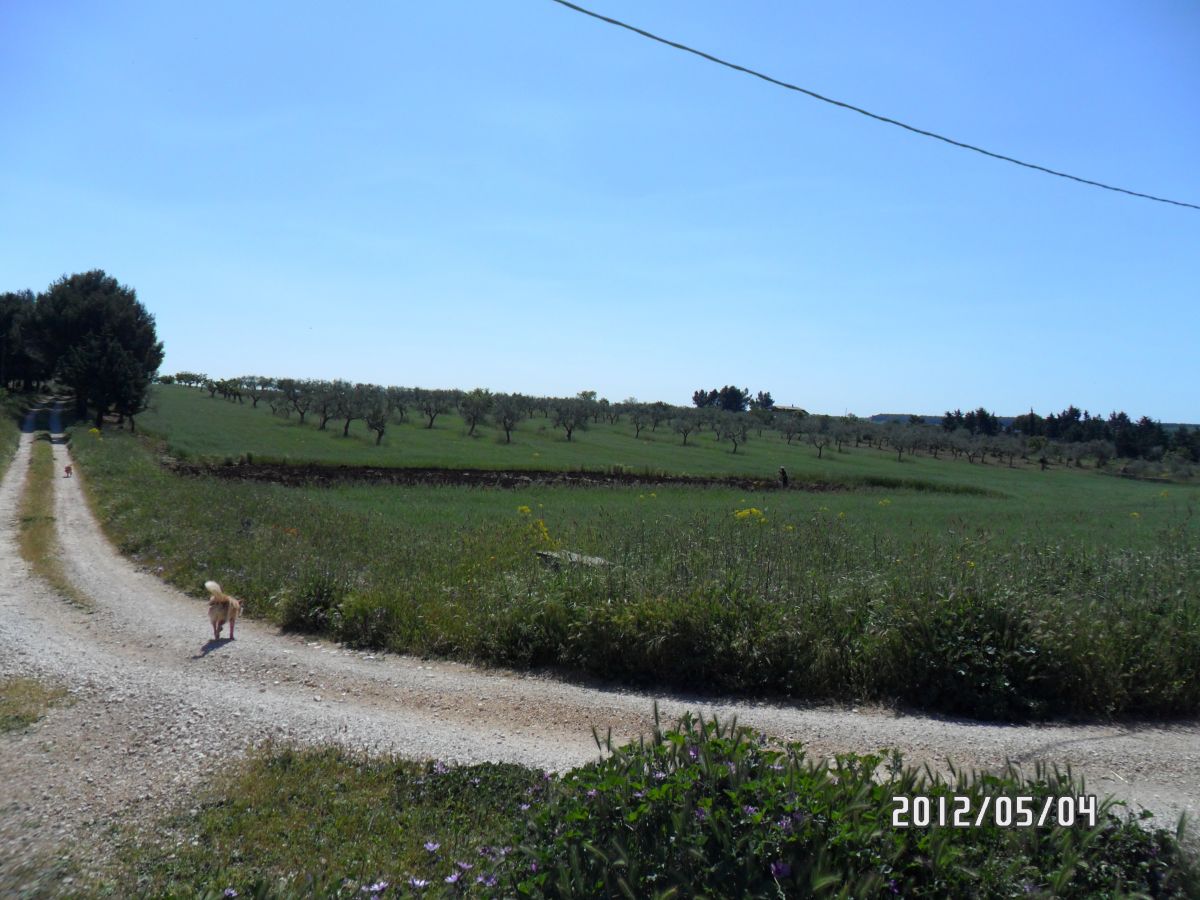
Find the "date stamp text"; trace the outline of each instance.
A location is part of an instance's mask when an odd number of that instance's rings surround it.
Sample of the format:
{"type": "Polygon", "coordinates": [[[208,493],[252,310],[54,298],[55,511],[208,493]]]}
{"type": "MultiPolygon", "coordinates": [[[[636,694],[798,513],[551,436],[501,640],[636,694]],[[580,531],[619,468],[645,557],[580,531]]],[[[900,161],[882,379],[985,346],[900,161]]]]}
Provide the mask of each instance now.
{"type": "Polygon", "coordinates": [[[961,795],[920,796],[893,796],[892,825],[896,828],[954,827],[959,828],[994,826],[1002,828],[1095,826],[1099,807],[1096,796],[1087,794],[1075,796],[991,796],[973,797],[961,795]]]}

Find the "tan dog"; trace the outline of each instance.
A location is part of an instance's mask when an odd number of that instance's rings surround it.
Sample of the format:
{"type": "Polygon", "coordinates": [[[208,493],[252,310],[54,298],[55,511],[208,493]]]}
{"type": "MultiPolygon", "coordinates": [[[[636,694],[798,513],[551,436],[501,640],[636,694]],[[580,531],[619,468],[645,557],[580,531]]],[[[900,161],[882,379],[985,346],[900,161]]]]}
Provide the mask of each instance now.
{"type": "Polygon", "coordinates": [[[218,583],[214,581],[206,581],[205,586],[212,596],[209,602],[209,616],[213,629],[213,639],[217,641],[226,621],[229,625],[229,639],[234,640],[234,629],[236,620],[241,610],[241,602],[237,599],[224,593],[218,583]]]}
{"type": "Polygon", "coordinates": [[[65,466],[65,473],[64,477],[70,478],[73,477],[73,466],[69,464],[65,466]]]}

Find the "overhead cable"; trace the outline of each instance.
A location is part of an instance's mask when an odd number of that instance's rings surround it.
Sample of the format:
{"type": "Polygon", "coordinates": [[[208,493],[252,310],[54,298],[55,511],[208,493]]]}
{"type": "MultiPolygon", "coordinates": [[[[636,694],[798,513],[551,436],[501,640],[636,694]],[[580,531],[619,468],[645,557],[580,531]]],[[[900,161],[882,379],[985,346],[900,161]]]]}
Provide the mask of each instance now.
{"type": "Polygon", "coordinates": [[[773,77],[757,70],[734,63],[681,43],[660,36],[620,20],[606,16],[566,0],[551,0],[563,7],[626,30],[667,46],[689,53],[721,66],[749,75],[785,89],[804,94],[815,99],[909,131],[927,137],[999,160],[1094,187],[1171,205],[1200,210],[1200,205],[1143,193],[1081,177],[1018,159],[911,125],[823,95],[800,86],[773,77]]]}

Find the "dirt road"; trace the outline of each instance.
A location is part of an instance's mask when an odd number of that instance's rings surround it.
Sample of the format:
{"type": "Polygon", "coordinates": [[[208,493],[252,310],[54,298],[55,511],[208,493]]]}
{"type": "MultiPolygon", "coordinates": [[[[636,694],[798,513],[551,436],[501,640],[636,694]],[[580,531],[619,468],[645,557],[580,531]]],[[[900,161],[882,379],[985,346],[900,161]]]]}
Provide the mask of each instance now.
{"type": "MultiPolygon", "coordinates": [[[[561,770],[595,758],[592,726],[629,738],[648,729],[655,700],[667,720],[688,709],[731,717],[773,735],[804,741],[815,754],[899,747],[914,762],[952,760],[967,767],[998,767],[1008,758],[1030,767],[1037,758],[1074,766],[1099,793],[1114,793],[1173,821],[1181,810],[1200,815],[1200,722],[1167,725],[1021,726],[978,724],[875,710],[805,708],[587,687],[548,678],[405,657],[352,651],[324,641],[306,640],[252,620],[239,623],[236,641],[211,642],[204,602],[183,595],[124,559],[109,544],[84,499],[85,476],[62,477],[68,448],[56,443],[55,506],[63,566],[69,579],[91,600],[91,612],[70,604],[31,573],[17,551],[17,507],[34,437],[27,432],[0,488],[0,675],[33,675],[65,684],[73,702],[56,706],[44,720],[23,733],[0,735],[0,894],[30,878],[29,860],[73,854],[86,863],[99,857],[106,825],[150,822],[187,797],[228,759],[267,737],[302,743],[334,741],[347,746],[462,762],[502,760],[561,770]]],[[[238,585],[213,572],[233,592],[238,585]]]]}

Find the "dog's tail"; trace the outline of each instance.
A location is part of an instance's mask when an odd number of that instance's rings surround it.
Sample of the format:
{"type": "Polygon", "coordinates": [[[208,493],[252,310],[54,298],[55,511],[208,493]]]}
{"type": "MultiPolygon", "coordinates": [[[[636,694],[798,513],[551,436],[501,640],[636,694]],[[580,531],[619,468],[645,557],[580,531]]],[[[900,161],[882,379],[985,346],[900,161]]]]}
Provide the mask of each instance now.
{"type": "Polygon", "coordinates": [[[223,594],[221,587],[216,581],[205,581],[205,588],[215,597],[223,594]]]}

